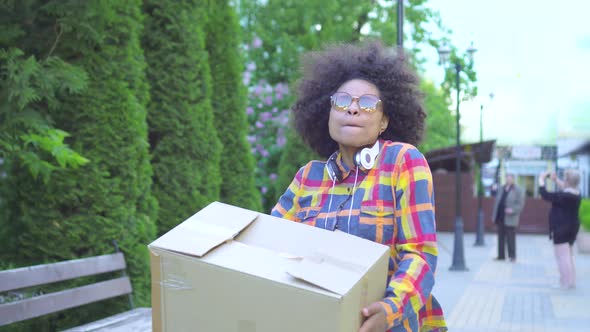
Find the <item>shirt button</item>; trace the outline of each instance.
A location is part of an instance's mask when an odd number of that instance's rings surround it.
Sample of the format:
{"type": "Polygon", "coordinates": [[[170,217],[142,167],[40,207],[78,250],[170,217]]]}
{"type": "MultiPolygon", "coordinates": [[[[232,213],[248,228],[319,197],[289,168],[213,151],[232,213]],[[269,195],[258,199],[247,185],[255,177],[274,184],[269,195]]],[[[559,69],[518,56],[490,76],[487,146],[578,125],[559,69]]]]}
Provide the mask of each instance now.
{"type": "Polygon", "coordinates": [[[349,192],[351,192],[351,188],[349,186],[347,189],[347,192],[351,193],[349,192]]]}

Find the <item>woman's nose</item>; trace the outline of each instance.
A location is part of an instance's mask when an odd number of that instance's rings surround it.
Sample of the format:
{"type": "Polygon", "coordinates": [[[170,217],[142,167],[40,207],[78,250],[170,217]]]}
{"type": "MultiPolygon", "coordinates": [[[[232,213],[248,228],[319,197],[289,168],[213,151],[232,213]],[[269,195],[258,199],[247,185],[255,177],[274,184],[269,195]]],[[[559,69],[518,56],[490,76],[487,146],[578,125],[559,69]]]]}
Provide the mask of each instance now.
{"type": "Polygon", "coordinates": [[[359,110],[358,101],[353,101],[349,106],[347,109],[347,113],[351,115],[357,115],[359,114],[359,110]]]}

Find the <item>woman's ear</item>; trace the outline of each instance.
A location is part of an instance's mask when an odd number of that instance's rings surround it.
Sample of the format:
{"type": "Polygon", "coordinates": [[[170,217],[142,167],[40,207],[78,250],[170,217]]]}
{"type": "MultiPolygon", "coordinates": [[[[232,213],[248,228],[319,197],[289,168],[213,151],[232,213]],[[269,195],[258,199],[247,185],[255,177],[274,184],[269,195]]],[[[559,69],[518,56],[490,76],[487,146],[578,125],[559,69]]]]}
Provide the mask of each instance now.
{"type": "Polygon", "coordinates": [[[389,121],[389,117],[388,116],[384,114],[381,120],[380,125],[380,134],[384,132],[387,129],[389,121]]]}

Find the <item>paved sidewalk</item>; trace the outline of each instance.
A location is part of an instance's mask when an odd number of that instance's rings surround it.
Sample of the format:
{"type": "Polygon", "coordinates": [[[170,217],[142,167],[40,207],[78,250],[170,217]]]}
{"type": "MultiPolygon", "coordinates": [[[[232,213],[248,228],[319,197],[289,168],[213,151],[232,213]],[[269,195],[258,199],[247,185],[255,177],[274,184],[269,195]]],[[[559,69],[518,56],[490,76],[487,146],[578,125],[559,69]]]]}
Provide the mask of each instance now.
{"type": "Polygon", "coordinates": [[[493,261],[497,254],[497,240],[494,234],[486,233],[484,247],[474,247],[475,234],[467,233],[464,237],[465,260],[468,271],[463,272],[449,271],[452,261],[453,233],[437,233],[439,246],[439,256],[434,294],[442,305],[450,332],[473,332],[477,331],[502,332],[522,331],[527,332],[564,331],[575,332],[590,331],[590,254],[579,254],[575,246],[576,258],[577,288],[572,290],[553,289],[552,285],[558,283],[559,276],[553,252],[552,242],[544,235],[517,235],[517,263],[493,261]]]}

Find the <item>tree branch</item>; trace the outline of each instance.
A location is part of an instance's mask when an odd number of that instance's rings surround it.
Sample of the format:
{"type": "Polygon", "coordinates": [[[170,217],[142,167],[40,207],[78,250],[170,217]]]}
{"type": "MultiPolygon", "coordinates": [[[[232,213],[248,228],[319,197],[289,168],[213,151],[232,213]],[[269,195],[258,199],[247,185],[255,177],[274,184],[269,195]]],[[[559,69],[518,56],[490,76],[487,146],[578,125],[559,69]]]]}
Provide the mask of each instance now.
{"type": "Polygon", "coordinates": [[[52,54],[54,52],[57,45],[62,34],[63,34],[63,30],[58,22],[55,23],[54,29],[57,35],[53,44],[48,54],[47,55],[45,60],[47,60],[52,54]]]}

